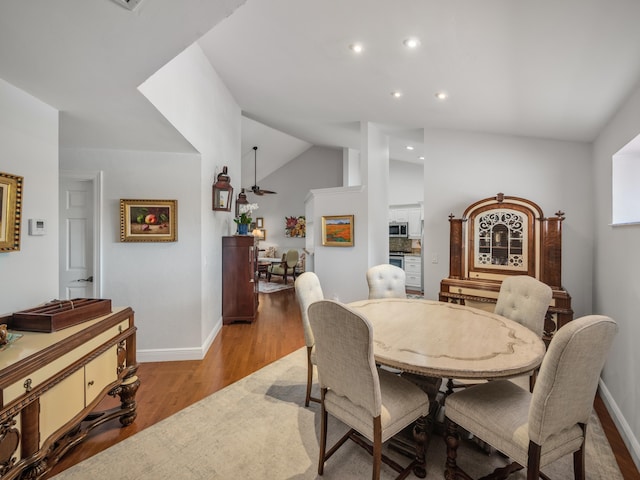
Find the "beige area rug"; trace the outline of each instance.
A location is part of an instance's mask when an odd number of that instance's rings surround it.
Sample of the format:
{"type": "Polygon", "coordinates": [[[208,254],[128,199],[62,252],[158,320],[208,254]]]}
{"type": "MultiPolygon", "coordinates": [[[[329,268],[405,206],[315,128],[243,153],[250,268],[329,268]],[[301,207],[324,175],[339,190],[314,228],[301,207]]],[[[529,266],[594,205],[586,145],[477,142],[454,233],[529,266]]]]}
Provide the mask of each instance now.
{"type": "MultiPolygon", "coordinates": [[[[121,480],[132,479],[302,479],[351,480],[371,478],[371,457],[362,449],[349,441],[327,462],[323,477],[317,477],[319,426],[319,405],[313,402],[308,409],[303,406],[306,376],[306,356],[303,348],[108,449],[57,475],[56,480],[78,480],[112,478],[121,480]]],[[[595,414],[587,438],[586,470],[588,479],[623,479],[595,414]]],[[[480,476],[505,463],[505,459],[499,454],[487,455],[473,444],[463,443],[459,450],[459,464],[474,476],[480,476]]],[[[427,476],[428,480],[443,479],[445,447],[442,437],[433,436],[427,455],[427,476]]],[[[546,468],[545,472],[556,480],[573,479],[571,455],[546,468]]],[[[330,443],[347,431],[345,426],[334,420],[329,425],[330,443]]],[[[396,473],[383,464],[382,480],[394,478],[396,473]]],[[[522,471],[509,477],[515,479],[527,478],[522,471]]],[[[399,461],[405,464],[407,458],[400,456],[399,461]]]]}
{"type": "Polygon", "coordinates": [[[259,292],[262,293],[266,293],[266,294],[294,288],[294,284],[292,283],[286,284],[282,283],[268,282],[260,280],[259,283],[259,292]]]}

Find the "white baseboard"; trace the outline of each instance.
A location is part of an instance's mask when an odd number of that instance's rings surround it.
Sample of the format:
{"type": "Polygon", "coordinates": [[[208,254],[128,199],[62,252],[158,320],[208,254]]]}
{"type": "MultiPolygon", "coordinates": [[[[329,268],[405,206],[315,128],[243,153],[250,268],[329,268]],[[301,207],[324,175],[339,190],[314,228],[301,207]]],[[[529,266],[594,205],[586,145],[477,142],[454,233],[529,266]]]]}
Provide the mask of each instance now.
{"type": "Polygon", "coordinates": [[[222,321],[220,321],[207,338],[201,347],[183,348],[154,349],[144,350],[137,350],[136,354],[138,363],[159,362],[197,360],[202,360],[208,351],[217,335],[222,327],[222,321]]]}
{"type": "Polygon", "coordinates": [[[638,440],[635,436],[628,423],[621,412],[606,385],[601,378],[599,381],[599,389],[600,395],[608,410],[637,468],[640,472],[640,444],[638,440]]]}

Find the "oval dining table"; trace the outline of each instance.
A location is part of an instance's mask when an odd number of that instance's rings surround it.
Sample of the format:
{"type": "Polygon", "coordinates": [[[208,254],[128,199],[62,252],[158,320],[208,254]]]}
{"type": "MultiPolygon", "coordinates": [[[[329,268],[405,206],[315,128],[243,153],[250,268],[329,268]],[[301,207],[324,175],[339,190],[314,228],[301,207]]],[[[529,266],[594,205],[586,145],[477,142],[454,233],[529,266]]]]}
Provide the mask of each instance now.
{"type": "MultiPolygon", "coordinates": [[[[492,379],[513,377],[533,371],[540,365],[546,350],[544,342],[532,331],[516,322],[496,314],[470,307],[450,303],[420,299],[371,299],[349,303],[348,307],[366,317],[373,326],[374,355],[376,363],[406,372],[428,377],[467,379],[492,379]]],[[[418,443],[417,464],[414,468],[414,474],[423,479],[426,475],[424,459],[428,440],[425,419],[421,418],[417,423],[417,429],[414,438],[418,443]]]]}
{"type": "Polygon", "coordinates": [[[377,363],[415,374],[435,377],[469,379],[491,379],[517,376],[534,370],[539,366],[546,351],[544,343],[540,337],[523,325],[499,315],[474,308],[450,303],[420,299],[392,299],[361,300],[348,304],[349,308],[365,316],[373,325],[374,356],[377,363]]]}

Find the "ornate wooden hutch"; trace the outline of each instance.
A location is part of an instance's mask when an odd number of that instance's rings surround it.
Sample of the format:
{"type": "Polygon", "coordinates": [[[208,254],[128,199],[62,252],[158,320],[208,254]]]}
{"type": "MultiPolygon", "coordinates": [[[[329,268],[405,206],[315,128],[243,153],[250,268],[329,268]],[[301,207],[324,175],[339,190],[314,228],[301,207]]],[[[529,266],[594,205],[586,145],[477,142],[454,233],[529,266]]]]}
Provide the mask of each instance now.
{"type": "Polygon", "coordinates": [[[552,287],[553,295],[545,321],[544,338],[547,343],[556,331],[573,318],[570,295],[561,285],[561,229],[565,214],[559,210],[554,217],[545,218],[539,206],[530,200],[498,194],[494,197],[487,198],[474,203],[465,210],[462,218],[456,219],[452,213],[449,217],[450,225],[450,270],[449,277],[441,281],[439,300],[468,305],[492,311],[498,296],[502,280],[510,275],[529,275],[552,287]]]}

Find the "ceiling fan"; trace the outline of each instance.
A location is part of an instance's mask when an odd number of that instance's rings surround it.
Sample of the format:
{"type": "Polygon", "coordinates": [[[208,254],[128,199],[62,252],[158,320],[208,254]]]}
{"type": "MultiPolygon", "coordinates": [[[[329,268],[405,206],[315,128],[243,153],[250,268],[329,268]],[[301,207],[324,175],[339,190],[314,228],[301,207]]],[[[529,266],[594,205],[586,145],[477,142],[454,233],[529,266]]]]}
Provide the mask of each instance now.
{"type": "Polygon", "coordinates": [[[261,196],[265,194],[274,194],[278,193],[274,191],[261,189],[257,184],[257,152],[258,146],[253,146],[254,154],[254,184],[251,188],[251,191],[255,194],[261,196]]]}

